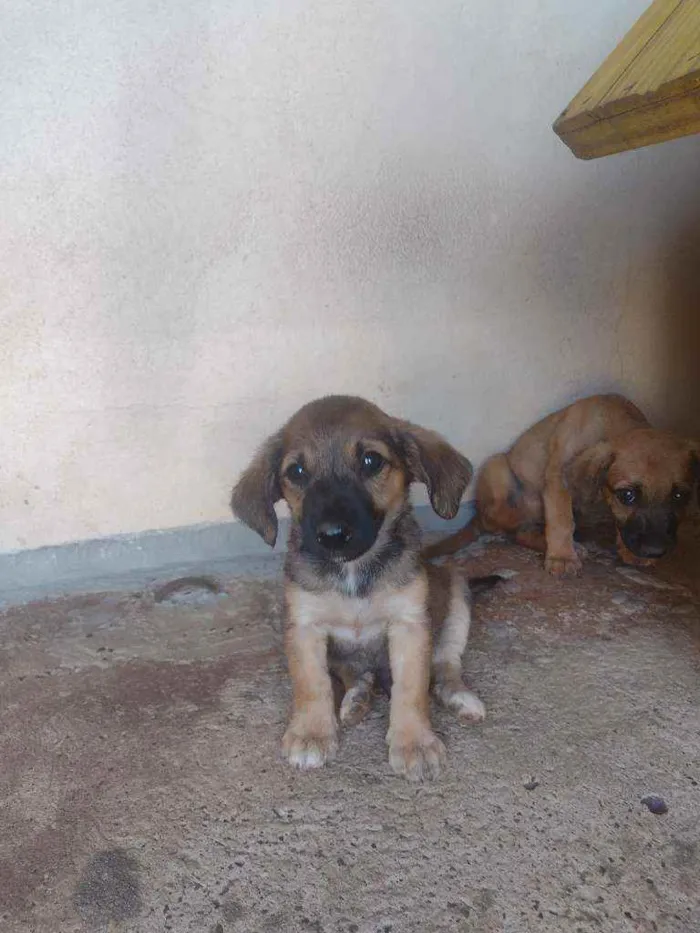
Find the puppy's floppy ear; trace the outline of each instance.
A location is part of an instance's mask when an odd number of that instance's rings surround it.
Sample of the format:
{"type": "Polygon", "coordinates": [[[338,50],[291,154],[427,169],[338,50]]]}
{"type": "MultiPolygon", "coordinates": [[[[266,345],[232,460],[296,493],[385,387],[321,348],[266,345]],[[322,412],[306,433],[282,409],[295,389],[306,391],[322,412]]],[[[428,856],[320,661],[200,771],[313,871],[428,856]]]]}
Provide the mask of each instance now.
{"type": "Polygon", "coordinates": [[[278,433],[267,440],[258,451],[232,491],[230,503],[234,515],[262,537],[267,544],[273,547],[276,541],[278,529],[278,523],[274,505],[282,496],[278,474],[282,458],[282,434],[278,433]]]}
{"type": "Polygon", "coordinates": [[[569,489],[575,490],[585,498],[595,498],[601,491],[605,483],[608,472],[615,458],[615,454],[611,444],[606,441],[602,441],[583,451],[570,462],[564,469],[564,476],[569,489]]]}
{"type": "Polygon", "coordinates": [[[412,424],[406,421],[396,420],[394,429],[398,445],[412,481],[426,484],[432,508],[443,519],[451,519],[457,514],[462,496],[473,474],[473,469],[469,460],[462,455],[437,433],[412,424]]]}

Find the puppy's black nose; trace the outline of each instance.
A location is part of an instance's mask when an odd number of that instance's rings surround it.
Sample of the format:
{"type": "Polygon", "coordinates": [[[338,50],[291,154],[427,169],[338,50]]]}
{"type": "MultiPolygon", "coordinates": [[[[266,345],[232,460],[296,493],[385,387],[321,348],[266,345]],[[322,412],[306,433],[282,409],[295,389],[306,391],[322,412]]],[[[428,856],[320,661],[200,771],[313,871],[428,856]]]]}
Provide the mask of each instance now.
{"type": "Polygon", "coordinates": [[[327,550],[341,550],[346,547],[351,541],[353,536],[351,527],[342,521],[326,521],[319,524],[316,531],[316,537],[319,544],[327,550]]]}

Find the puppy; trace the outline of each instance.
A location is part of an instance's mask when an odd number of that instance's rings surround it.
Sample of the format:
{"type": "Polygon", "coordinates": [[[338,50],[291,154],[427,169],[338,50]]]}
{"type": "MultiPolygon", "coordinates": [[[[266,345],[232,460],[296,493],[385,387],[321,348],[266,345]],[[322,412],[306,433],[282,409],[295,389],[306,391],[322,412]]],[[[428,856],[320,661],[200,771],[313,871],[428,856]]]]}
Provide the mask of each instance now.
{"type": "Polygon", "coordinates": [[[643,414],[632,402],[618,395],[596,395],[579,401],[543,419],[521,435],[509,451],[491,457],[482,468],[476,486],[476,520],[461,531],[426,549],[425,554],[430,558],[452,553],[473,540],[480,530],[511,532],[519,544],[545,552],[545,568],[555,576],[580,573],[581,559],[574,545],[574,511],[583,512],[597,500],[605,503],[615,522],[618,555],[627,564],[650,565],[675,545],[677,530],[700,477],[699,444],[652,429],[643,414]]]}
{"type": "Polygon", "coordinates": [[[337,747],[337,727],[331,673],[342,682],[345,693],[340,709],[341,722],[356,722],[368,707],[375,682],[391,680],[390,720],[387,739],[392,770],[412,780],[437,777],[444,758],[444,747],[432,730],[429,717],[431,666],[436,696],[463,719],[477,721],[485,716],[482,703],[462,682],[461,661],[469,633],[470,609],[463,582],[456,569],[428,567],[420,559],[420,534],[409,501],[409,486],[413,481],[426,484],[433,509],[443,518],[454,517],[473,471],[469,462],[436,433],[389,416],[361,397],[329,396],[305,405],[282,429],[266,441],[232,492],[232,512],[274,547],[278,528],[274,504],[284,498],[292,515],[285,570],[285,644],[293,690],[293,715],[283,740],[283,754],[294,767],[317,768],[333,757],[337,747]]]}

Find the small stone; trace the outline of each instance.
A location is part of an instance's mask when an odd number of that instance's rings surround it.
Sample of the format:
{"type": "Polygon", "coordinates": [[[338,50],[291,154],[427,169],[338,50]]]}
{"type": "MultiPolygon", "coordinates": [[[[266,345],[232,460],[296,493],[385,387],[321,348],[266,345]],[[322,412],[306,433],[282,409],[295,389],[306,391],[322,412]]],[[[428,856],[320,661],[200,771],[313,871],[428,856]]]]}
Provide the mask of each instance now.
{"type": "Polygon", "coordinates": [[[523,785],[524,789],[531,791],[535,789],[539,786],[540,782],[533,779],[523,785]]]}
{"type": "Polygon", "coordinates": [[[662,815],[668,813],[668,807],[663,797],[652,794],[642,798],[641,801],[648,809],[652,813],[656,815],[662,815]]]}

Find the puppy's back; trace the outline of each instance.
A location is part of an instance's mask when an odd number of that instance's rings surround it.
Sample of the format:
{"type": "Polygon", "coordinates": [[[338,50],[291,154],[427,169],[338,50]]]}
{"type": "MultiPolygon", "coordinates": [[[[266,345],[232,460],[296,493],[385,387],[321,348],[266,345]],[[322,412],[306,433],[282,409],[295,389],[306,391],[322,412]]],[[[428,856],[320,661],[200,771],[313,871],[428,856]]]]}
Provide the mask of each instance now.
{"type": "Polygon", "coordinates": [[[602,440],[611,439],[635,428],[648,425],[647,420],[641,411],[629,400],[619,394],[600,394],[581,399],[545,417],[523,433],[516,441],[507,455],[510,466],[517,477],[526,484],[539,488],[543,486],[547,463],[553,454],[563,464],[582,451],[602,440]]]}

